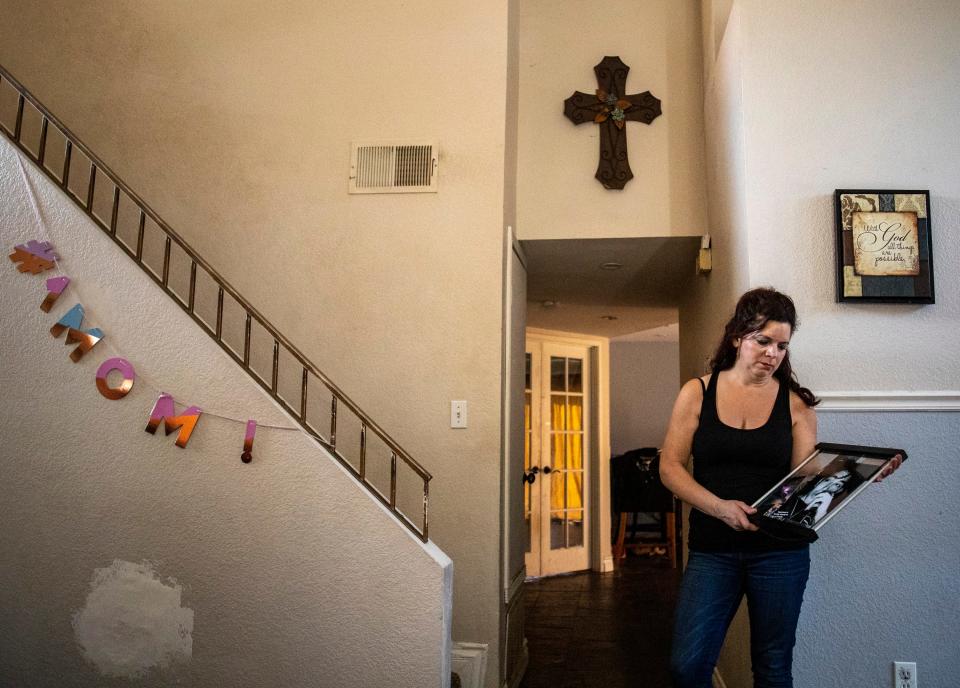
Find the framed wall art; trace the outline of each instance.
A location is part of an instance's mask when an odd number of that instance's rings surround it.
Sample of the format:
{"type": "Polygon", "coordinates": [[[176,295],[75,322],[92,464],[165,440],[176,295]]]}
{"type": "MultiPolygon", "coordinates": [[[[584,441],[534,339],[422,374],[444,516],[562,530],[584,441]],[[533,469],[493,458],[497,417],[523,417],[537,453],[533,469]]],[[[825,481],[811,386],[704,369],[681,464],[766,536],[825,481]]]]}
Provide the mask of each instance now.
{"type": "Polygon", "coordinates": [[[817,538],[817,531],[824,525],[844,506],[848,504],[881,475],[882,471],[898,456],[905,462],[908,453],[900,449],[829,443],[818,443],[813,453],[752,505],[757,511],[747,518],[764,532],[778,539],[813,543],[817,538]]]}
{"type": "Polygon", "coordinates": [[[863,190],[835,190],[836,233],[837,237],[837,300],[841,302],[935,303],[929,191],[863,190]]]}

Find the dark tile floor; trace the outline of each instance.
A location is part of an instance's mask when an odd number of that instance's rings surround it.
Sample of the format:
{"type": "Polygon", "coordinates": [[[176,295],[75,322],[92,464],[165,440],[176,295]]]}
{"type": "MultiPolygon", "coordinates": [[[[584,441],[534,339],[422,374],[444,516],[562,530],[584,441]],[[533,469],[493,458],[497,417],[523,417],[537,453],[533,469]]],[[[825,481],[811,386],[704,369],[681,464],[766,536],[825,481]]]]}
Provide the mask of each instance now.
{"type": "Polygon", "coordinates": [[[587,572],[532,581],[525,584],[525,628],[530,657],[529,665],[521,688],[670,688],[668,664],[673,613],[680,575],[665,559],[633,556],[611,573],[587,572]]]}

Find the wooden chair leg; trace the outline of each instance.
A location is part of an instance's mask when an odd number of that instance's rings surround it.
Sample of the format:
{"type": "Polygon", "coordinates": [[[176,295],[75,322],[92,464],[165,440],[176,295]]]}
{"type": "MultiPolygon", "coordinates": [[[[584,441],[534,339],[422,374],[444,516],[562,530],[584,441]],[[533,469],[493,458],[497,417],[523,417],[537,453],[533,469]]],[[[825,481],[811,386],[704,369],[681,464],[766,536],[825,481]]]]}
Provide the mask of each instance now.
{"type": "Polygon", "coordinates": [[[668,556],[670,560],[672,569],[677,567],[676,527],[676,516],[675,512],[665,512],[663,516],[667,524],[667,536],[666,534],[668,556]]]}
{"type": "Polygon", "coordinates": [[[622,512],[617,513],[618,523],[617,537],[612,550],[612,554],[615,561],[625,558],[626,552],[624,543],[626,527],[626,513],[622,512]]]}

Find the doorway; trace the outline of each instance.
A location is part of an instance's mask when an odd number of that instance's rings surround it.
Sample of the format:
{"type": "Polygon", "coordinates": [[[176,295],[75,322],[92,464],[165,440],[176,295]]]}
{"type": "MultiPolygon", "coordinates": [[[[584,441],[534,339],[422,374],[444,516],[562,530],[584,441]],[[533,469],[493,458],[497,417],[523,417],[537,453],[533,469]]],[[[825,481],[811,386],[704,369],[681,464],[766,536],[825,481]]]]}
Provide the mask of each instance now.
{"type": "MultiPolygon", "coordinates": [[[[545,671],[544,661],[555,669],[559,659],[554,634],[558,614],[595,639],[601,626],[612,634],[619,621],[597,618],[614,597],[627,596],[621,578],[632,573],[642,587],[672,609],[670,591],[652,583],[648,563],[656,574],[675,579],[676,569],[659,570],[658,560],[629,561],[627,567],[615,569],[611,550],[610,459],[612,455],[613,385],[611,366],[613,345],[642,334],[659,342],[678,321],[680,296],[690,286],[687,277],[700,245],[700,237],[653,237],[621,239],[571,239],[512,242],[509,266],[523,265],[510,271],[505,309],[512,327],[505,388],[510,450],[504,474],[505,510],[504,536],[510,565],[505,571],[504,585],[506,642],[504,650],[507,684],[515,687],[529,662],[526,687],[550,685],[558,673],[545,671]],[[580,610],[581,592],[602,588],[601,600],[584,599],[580,610]],[[553,344],[570,345],[573,349],[551,348],[553,344]],[[570,591],[569,601],[557,590],[570,591]]],[[[597,661],[619,665],[619,660],[573,649],[577,642],[571,634],[561,664],[591,686],[590,676],[605,676],[597,661]]],[[[655,373],[679,367],[677,359],[667,363],[658,357],[653,369],[633,366],[631,396],[647,392],[655,373]]],[[[654,429],[657,414],[631,406],[630,430],[654,429]]],[[[631,434],[617,441],[630,447],[660,445],[662,433],[652,440],[631,434]]],[[[645,599],[642,613],[630,616],[639,623],[656,625],[645,599]]],[[[668,406],[677,390],[644,395],[668,406]]],[[[630,629],[627,636],[651,632],[647,629],[630,629]]],[[[651,648],[659,659],[666,656],[659,647],[651,648]]],[[[646,351],[637,353],[645,363],[650,359],[646,351]]],[[[621,390],[627,380],[617,380],[621,390]]]]}
{"type": "Polygon", "coordinates": [[[599,347],[544,333],[527,333],[524,402],[524,529],[526,574],[533,577],[547,576],[592,568],[594,522],[597,509],[593,495],[598,477],[594,470],[598,453],[599,377],[595,363],[599,356],[599,347]]]}

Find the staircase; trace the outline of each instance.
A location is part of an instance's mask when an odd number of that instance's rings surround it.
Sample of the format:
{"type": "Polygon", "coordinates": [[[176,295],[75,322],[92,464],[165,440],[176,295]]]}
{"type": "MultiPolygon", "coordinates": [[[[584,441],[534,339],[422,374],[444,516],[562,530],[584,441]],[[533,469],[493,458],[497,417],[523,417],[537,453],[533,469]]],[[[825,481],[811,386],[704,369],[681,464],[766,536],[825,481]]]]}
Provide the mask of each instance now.
{"type": "Polygon", "coordinates": [[[421,541],[428,542],[428,510],[430,474],[223,278],[134,191],[2,66],[0,66],[0,130],[158,285],[319,444],[327,450],[368,491],[421,541]],[[389,454],[389,483],[375,480],[368,469],[372,450],[380,460],[389,454]],[[399,500],[398,485],[409,485],[411,480],[421,485],[422,499],[399,500]],[[242,336],[230,337],[224,320],[238,313],[242,323],[242,336]],[[257,356],[254,340],[270,342],[267,358],[257,356]],[[124,232],[121,215],[136,217],[132,232],[124,232]],[[188,277],[177,284],[175,265],[187,265],[188,277]],[[151,252],[147,237],[160,236],[159,249],[151,252]],[[201,291],[199,284],[213,284],[213,292],[201,291]],[[293,389],[282,380],[296,380],[293,389]]]}

